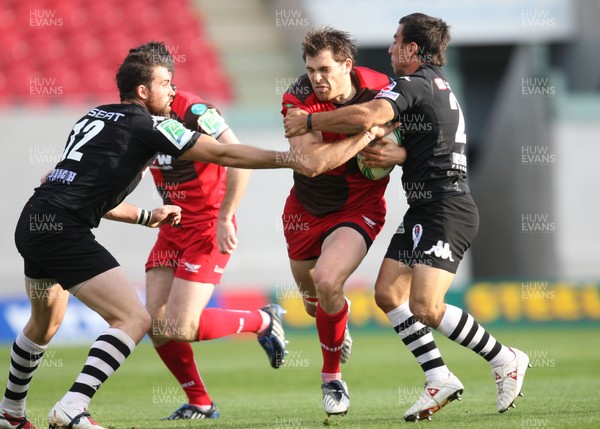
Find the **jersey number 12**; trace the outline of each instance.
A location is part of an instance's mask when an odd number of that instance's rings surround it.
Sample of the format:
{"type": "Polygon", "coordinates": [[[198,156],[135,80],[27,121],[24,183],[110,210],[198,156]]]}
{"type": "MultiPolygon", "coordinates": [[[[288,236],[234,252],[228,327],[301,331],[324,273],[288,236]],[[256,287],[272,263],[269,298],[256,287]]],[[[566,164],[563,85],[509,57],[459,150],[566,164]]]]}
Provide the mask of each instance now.
{"type": "Polygon", "coordinates": [[[67,159],[71,159],[76,161],[80,161],[83,154],[78,150],[99,133],[105,125],[103,121],[99,120],[95,120],[87,124],[90,119],[84,119],[76,124],[73,128],[69,141],[61,157],[60,161],[67,159]]]}

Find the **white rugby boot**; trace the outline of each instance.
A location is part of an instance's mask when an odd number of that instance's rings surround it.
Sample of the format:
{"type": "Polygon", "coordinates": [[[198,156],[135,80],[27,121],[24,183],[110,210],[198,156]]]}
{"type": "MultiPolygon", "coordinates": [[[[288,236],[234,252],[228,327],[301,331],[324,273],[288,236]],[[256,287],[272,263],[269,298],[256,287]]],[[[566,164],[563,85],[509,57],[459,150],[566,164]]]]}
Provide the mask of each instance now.
{"type": "Polygon", "coordinates": [[[526,371],[530,367],[529,358],[525,353],[515,348],[509,348],[515,354],[515,358],[510,362],[504,365],[492,368],[492,374],[495,380],[497,389],[497,406],[498,412],[503,413],[509,409],[515,407],[514,400],[519,396],[523,396],[521,392],[526,371]]]}
{"type": "Polygon", "coordinates": [[[454,374],[450,373],[449,378],[442,380],[436,380],[425,383],[424,388],[420,396],[414,404],[405,412],[404,417],[405,421],[416,421],[424,419],[431,419],[431,415],[438,411],[450,402],[456,399],[461,401],[461,394],[463,393],[464,387],[460,381],[454,374]]]}

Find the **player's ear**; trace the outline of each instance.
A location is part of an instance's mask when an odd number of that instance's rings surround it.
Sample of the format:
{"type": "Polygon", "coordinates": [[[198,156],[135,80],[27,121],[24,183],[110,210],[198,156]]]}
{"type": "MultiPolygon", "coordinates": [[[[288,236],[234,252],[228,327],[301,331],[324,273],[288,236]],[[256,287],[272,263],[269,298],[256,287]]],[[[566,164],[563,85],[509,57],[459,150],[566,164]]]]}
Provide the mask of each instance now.
{"type": "Polygon", "coordinates": [[[143,100],[147,100],[149,96],[149,88],[145,85],[138,85],[136,88],[136,93],[137,97],[143,100]]]}
{"type": "Polygon", "coordinates": [[[344,63],[345,67],[347,73],[351,73],[349,72],[351,71],[353,66],[353,62],[351,58],[347,58],[344,63]]]}
{"type": "Polygon", "coordinates": [[[417,43],[415,42],[410,42],[408,47],[408,51],[410,55],[417,55],[419,50],[419,47],[417,43]]]}

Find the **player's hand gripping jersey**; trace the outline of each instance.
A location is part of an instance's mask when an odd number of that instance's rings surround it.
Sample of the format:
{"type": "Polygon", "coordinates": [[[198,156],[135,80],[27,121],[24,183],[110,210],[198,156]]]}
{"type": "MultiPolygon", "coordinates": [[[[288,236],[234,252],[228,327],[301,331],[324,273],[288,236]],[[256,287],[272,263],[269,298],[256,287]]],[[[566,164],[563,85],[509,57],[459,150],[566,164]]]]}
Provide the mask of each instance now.
{"type": "Polygon", "coordinates": [[[465,122],[458,101],[438,67],[423,64],[413,75],[399,77],[375,97],[388,100],[397,114],[393,121],[400,121],[404,145],[407,151],[407,158],[403,168],[402,184],[410,205],[438,200],[450,196],[470,193],[466,180],[467,175],[465,122]]]}
{"type": "MultiPolygon", "coordinates": [[[[360,173],[355,156],[350,161],[339,167],[316,177],[310,178],[294,173],[294,186],[292,194],[307,211],[313,215],[319,217],[339,211],[354,210],[367,206],[374,206],[381,204],[389,177],[376,181],[367,179],[360,173]]],[[[310,113],[329,111],[348,105],[370,101],[381,89],[390,84],[390,80],[388,76],[364,67],[354,67],[351,73],[352,82],[357,91],[356,95],[345,104],[337,105],[331,102],[321,102],[315,95],[307,75],[303,75],[284,94],[282,103],[283,107],[282,114],[286,116],[288,108],[300,108],[310,113]]],[[[323,142],[333,143],[348,136],[343,134],[328,132],[323,132],[323,142]]]]}
{"type": "MultiPolygon", "coordinates": [[[[226,168],[215,164],[176,159],[168,154],[159,154],[150,168],[157,190],[165,204],[179,205],[182,209],[181,226],[216,220],[226,189],[226,168]]],[[[188,92],[178,91],[171,105],[171,116],[181,122],[189,129],[207,134],[198,124],[198,118],[209,109],[216,109],[212,105],[206,102],[201,98],[188,92]]]]}

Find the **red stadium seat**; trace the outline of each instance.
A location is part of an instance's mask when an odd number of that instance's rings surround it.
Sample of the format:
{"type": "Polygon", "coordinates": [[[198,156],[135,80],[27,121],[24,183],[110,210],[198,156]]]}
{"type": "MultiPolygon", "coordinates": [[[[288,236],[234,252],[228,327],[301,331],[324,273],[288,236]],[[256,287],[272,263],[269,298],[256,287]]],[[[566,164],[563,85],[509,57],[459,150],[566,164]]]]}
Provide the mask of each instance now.
{"type": "Polygon", "coordinates": [[[226,75],[221,68],[215,49],[205,37],[201,17],[194,9],[189,0],[165,0],[149,3],[145,0],[104,0],[98,1],[70,0],[5,0],[3,11],[0,15],[0,44],[6,48],[0,59],[0,97],[2,101],[13,99],[21,103],[34,104],[67,103],[98,99],[114,102],[118,100],[115,82],[116,70],[130,48],[152,40],[163,41],[174,58],[176,67],[175,82],[180,86],[212,98],[230,99],[231,95],[226,75]]]}
{"type": "Polygon", "coordinates": [[[17,31],[19,27],[17,17],[16,11],[10,8],[4,9],[0,15],[0,34],[5,33],[13,33],[17,31]]]}

